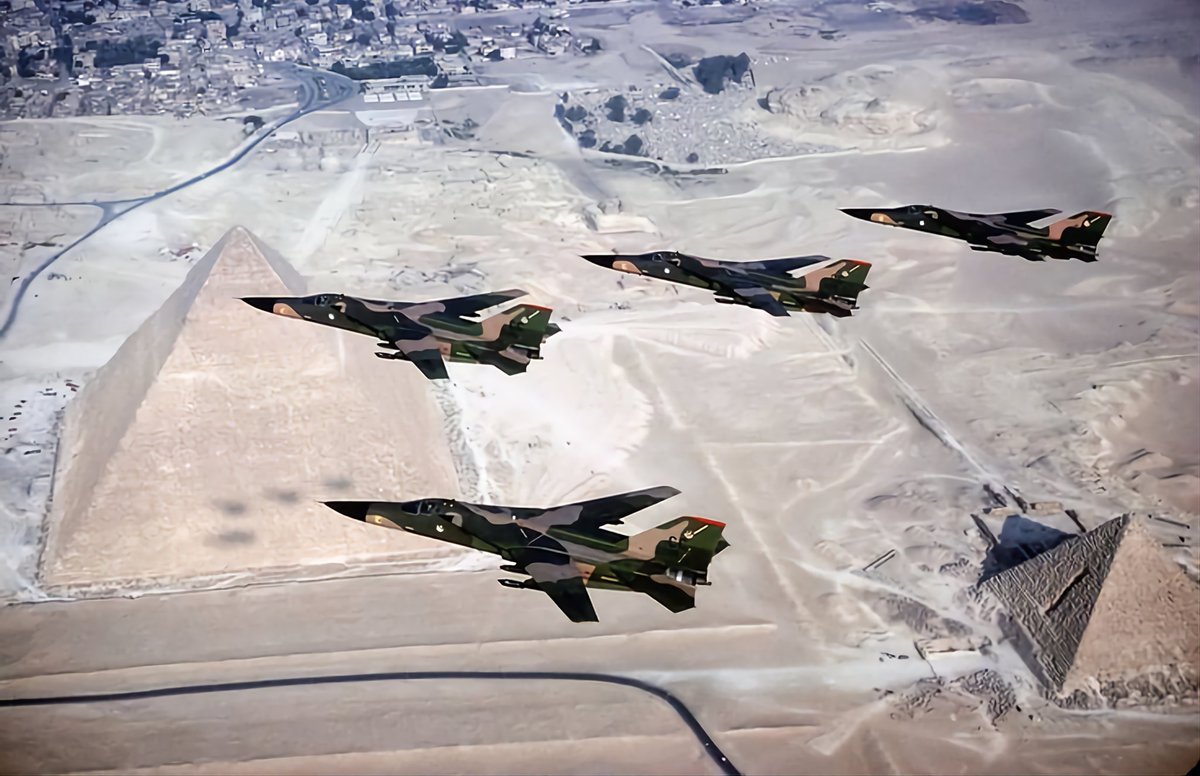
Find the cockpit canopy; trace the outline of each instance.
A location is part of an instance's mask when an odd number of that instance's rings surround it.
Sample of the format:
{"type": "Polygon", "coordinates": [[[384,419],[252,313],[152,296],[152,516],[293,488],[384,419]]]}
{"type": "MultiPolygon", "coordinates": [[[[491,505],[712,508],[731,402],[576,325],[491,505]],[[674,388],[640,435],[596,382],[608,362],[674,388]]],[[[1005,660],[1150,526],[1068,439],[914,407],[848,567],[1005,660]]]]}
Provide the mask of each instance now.
{"type": "Polygon", "coordinates": [[[318,294],[312,296],[304,297],[301,301],[314,306],[321,307],[330,307],[341,299],[341,294],[318,294]]]}
{"type": "Polygon", "coordinates": [[[669,263],[676,266],[680,265],[680,253],[673,251],[658,251],[650,254],[649,258],[653,261],[669,263]]]}
{"type": "Polygon", "coordinates": [[[449,506],[451,502],[443,499],[424,499],[408,503],[408,511],[420,515],[431,515],[439,513],[449,506]]]}
{"type": "Polygon", "coordinates": [[[908,215],[921,216],[937,220],[938,218],[938,211],[930,206],[922,205],[910,205],[903,208],[903,212],[908,215]]]}

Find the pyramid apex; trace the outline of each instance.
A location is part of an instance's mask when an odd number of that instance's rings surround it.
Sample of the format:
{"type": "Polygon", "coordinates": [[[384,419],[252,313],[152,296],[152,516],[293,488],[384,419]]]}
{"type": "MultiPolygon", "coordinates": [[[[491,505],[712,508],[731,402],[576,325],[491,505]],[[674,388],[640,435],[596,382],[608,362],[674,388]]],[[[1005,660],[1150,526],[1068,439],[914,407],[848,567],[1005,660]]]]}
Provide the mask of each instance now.
{"type": "Polygon", "coordinates": [[[1107,687],[1119,696],[1123,683],[1147,676],[1167,677],[1173,695],[1181,687],[1197,688],[1196,666],[1200,655],[1200,588],[1166,555],[1141,518],[1126,514],[1108,521],[1093,530],[1067,540],[1040,555],[989,578],[979,586],[1000,600],[1006,610],[1006,629],[1012,629],[1026,661],[1052,691],[1063,693],[1107,687]]]}
{"type": "Polygon", "coordinates": [[[305,286],[303,279],[291,264],[244,226],[235,224],[213,246],[195,269],[205,275],[203,295],[210,293],[250,295],[274,293],[286,293],[292,295],[303,295],[305,286]]]}

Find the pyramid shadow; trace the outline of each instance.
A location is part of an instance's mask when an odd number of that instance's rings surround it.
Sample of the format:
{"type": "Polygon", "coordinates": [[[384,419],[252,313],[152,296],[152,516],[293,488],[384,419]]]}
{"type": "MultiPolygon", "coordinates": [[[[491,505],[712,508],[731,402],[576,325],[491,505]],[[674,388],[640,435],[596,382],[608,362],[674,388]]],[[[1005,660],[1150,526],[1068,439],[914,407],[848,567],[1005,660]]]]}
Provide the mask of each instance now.
{"type": "Polygon", "coordinates": [[[998,543],[989,550],[983,564],[983,570],[979,579],[981,583],[1008,569],[1012,568],[1041,554],[1053,549],[1073,535],[1034,521],[1022,515],[1010,515],[1006,519],[997,538],[998,543]]]}

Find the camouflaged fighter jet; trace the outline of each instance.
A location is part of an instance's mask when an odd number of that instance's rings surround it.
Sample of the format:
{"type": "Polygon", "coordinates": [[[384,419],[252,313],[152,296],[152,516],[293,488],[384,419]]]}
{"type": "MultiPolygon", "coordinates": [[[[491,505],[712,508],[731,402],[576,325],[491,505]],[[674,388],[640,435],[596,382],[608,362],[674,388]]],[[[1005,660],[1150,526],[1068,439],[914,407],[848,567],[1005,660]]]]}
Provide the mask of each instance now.
{"type": "Polygon", "coordinates": [[[242,300],[255,308],[279,315],[323,324],[379,338],[378,346],[392,352],[375,352],[378,358],[411,361],[428,379],[448,379],[445,361],[490,364],[509,375],[524,372],[532,359],[541,359],[540,349],[545,339],[561,331],[556,324],[550,323],[551,309],[523,303],[483,320],[468,319],[482,310],[525,295],[523,290],[511,289],[492,293],[421,302],[391,302],[363,299],[341,294],[321,294],[304,297],[247,297],[242,300]]]}
{"type": "Polygon", "coordinates": [[[1109,213],[1085,211],[1042,227],[1032,226],[1032,222],[1041,220],[1060,213],[1058,209],[1048,209],[989,214],[962,213],[926,205],[911,205],[892,209],[846,208],[842,212],[863,220],[947,236],[966,241],[972,250],[997,252],[1021,257],[1029,261],[1043,261],[1048,258],[1064,260],[1075,259],[1086,262],[1095,262],[1097,245],[1112,217],[1109,213]]]}
{"type": "Polygon", "coordinates": [[[730,545],[722,538],[723,523],[696,517],[682,516],[632,536],[608,531],[603,526],[621,523],[625,517],[680,493],[674,488],[663,486],[555,507],[543,508],[488,506],[434,498],[405,502],[329,501],[325,505],[346,516],[375,525],[402,530],[502,556],[510,564],[499,567],[504,571],[528,576],[524,579],[498,579],[502,586],[544,591],[573,622],[598,621],[586,588],[643,592],[674,613],[694,607],[696,586],[709,584],[706,571],[713,557],[730,545]]]}
{"type": "Polygon", "coordinates": [[[829,314],[839,317],[848,317],[857,306],[857,297],[866,287],[865,280],[871,267],[870,263],[848,259],[836,260],[823,256],[807,256],[743,262],[724,261],[702,258],[673,251],[658,251],[633,255],[584,255],[589,262],[626,273],[662,279],[714,291],[717,303],[745,305],[763,310],[774,316],[789,316],[788,310],[829,314]]]}

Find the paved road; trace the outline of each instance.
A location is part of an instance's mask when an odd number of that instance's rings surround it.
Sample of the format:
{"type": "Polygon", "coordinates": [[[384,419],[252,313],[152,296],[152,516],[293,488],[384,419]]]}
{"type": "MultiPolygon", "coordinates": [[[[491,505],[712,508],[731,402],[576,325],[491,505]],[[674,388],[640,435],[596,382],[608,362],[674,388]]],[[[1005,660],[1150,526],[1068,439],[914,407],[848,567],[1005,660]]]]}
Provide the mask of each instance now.
{"type": "MultiPolygon", "coordinates": [[[[30,272],[20,278],[0,328],[0,341],[9,333],[28,288],[38,276],[62,257],[101,230],[130,212],[147,204],[157,201],[210,178],[237,164],[280,128],[312,112],[326,108],[355,94],[356,88],[353,81],[337,74],[289,65],[283,69],[298,81],[299,103],[297,109],[279,121],[262,129],[256,137],[225,161],[202,173],[175,185],[141,198],[105,201],[52,203],[56,205],[91,205],[101,208],[101,218],[91,229],[56,253],[52,254],[30,272]]],[[[5,203],[11,205],[19,205],[23,203],[5,203]]]]}
{"type": "Polygon", "coordinates": [[[214,693],[238,692],[281,687],[382,682],[432,680],[501,680],[525,682],[551,680],[608,684],[629,687],[651,694],[667,703],[687,726],[712,761],[726,776],[741,776],[739,772],[684,703],[668,691],[648,683],[627,677],[598,673],[534,671],[419,671],[415,672],[388,672],[299,677],[164,687],[138,691],[49,697],[11,698],[0,699],[0,708],[64,705],[105,704],[137,700],[214,693]]]}
{"type": "MultiPolygon", "coordinates": [[[[803,736],[783,741],[774,753],[744,749],[779,733],[757,731],[760,709],[777,708],[774,698],[763,705],[749,692],[726,697],[729,685],[713,677],[743,676],[747,653],[773,665],[793,654],[797,637],[742,611],[714,610],[670,619],[634,600],[613,593],[604,601],[606,620],[583,629],[496,584],[492,573],[412,574],[259,586],[187,593],[8,606],[0,620],[0,752],[19,747],[21,759],[0,762],[0,772],[68,772],[85,769],[153,767],[169,762],[242,763],[351,753],[382,763],[390,751],[416,762],[427,751],[442,771],[477,772],[488,756],[513,757],[513,772],[541,771],[558,760],[611,762],[614,772],[668,772],[672,757],[688,772],[736,773],[729,760],[751,756],[759,770],[777,770],[799,751],[803,736]],[[462,747],[459,760],[432,750],[462,747]]],[[[839,704],[819,693],[817,702],[836,710],[839,704]]]]}

